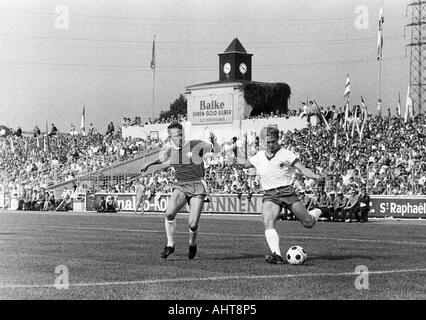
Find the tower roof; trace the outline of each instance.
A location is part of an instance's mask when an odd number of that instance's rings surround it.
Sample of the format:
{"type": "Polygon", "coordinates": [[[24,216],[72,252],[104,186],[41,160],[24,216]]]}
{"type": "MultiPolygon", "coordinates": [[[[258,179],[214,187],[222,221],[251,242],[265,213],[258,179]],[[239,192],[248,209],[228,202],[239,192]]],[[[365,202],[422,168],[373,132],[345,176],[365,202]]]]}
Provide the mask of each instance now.
{"type": "Polygon", "coordinates": [[[235,52],[240,53],[247,53],[247,52],[241,43],[238,39],[239,38],[235,38],[230,44],[227,48],[224,53],[231,53],[235,52]]]}

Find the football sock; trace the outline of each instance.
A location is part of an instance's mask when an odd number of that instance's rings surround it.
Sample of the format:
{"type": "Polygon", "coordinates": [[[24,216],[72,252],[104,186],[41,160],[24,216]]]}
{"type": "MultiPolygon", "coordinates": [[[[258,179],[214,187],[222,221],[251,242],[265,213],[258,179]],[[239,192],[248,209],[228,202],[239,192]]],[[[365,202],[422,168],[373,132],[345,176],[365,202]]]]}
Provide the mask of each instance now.
{"type": "Polygon", "coordinates": [[[189,230],[189,234],[190,236],[189,241],[189,245],[192,246],[196,244],[196,240],[198,232],[198,229],[194,230],[193,231],[190,227],[189,230]]]}
{"type": "Polygon", "coordinates": [[[170,220],[165,219],[165,227],[167,239],[167,246],[173,247],[174,245],[174,235],[177,225],[176,220],[168,221],[170,220]]]}
{"type": "Polygon", "coordinates": [[[279,245],[279,236],[275,228],[271,228],[273,229],[266,229],[265,232],[266,239],[269,247],[272,253],[275,253],[281,256],[281,253],[279,245]]]}
{"type": "Polygon", "coordinates": [[[316,208],[317,209],[310,210],[308,213],[316,220],[314,221],[318,221],[319,218],[322,212],[320,209],[316,208]]]}

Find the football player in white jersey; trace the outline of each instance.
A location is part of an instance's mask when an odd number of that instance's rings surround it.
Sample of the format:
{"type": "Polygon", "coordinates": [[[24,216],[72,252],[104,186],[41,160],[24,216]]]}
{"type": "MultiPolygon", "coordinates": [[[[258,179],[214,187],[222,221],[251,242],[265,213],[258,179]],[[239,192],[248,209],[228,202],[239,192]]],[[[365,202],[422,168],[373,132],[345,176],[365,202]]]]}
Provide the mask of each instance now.
{"type": "Polygon", "coordinates": [[[266,261],[273,264],[284,264],[285,262],[281,255],[279,240],[279,236],[275,228],[275,224],[283,207],[288,208],[299,219],[303,226],[309,228],[313,227],[321,214],[321,209],[315,209],[308,212],[306,208],[297,196],[293,187],[294,173],[297,168],[307,178],[319,180],[321,177],[303,165],[292,151],[281,147],[279,143],[279,130],[274,127],[267,127],[267,149],[260,151],[254,156],[248,159],[241,167],[246,168],[255,167],[257,172],[260,176],[262,187],[264,193],[263,197],[262,216],[265,228],[265,236],[271,253],[265,256],[266,261]]]}

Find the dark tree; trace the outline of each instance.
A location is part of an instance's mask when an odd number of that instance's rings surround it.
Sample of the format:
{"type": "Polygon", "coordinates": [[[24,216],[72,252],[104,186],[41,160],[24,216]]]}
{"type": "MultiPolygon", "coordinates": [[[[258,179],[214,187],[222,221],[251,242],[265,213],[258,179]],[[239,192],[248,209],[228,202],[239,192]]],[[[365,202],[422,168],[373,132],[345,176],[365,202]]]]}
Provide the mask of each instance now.
{"type": "Polygon", "coordinates": [[[170,104],[170,109],[167,111],[161,111],[160,114],[160,119],[166,119],[174,115],[177,119],[179,116],[186,115],[187,113],[187,101],[184,95],[180,93],[180,95],[174,102],[170,104]]]}
{"type": "Polygon", "coordinates": [[[251,115],[252,116],[258,115],[263,112],[266,113],[274,112],[277,110],[282,113],[286,113],[288,110],[288,98],[290,97],[291,91],[290,87],[285,83],[264,83],[248,82],[243,87],[244,97],[247,103],[251,105],[253,108],[251,115]]]}

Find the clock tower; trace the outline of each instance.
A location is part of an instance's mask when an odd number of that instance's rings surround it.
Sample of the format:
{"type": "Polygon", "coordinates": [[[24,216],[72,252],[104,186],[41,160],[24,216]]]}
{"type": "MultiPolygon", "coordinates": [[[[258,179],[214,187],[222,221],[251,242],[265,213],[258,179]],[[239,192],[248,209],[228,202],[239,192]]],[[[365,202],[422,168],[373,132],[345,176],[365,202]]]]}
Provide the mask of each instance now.
{"type": "Polygon", "coordinates": [[[244,80],[251,81],[252,75],[251,67],[253,66],[251,62],[253,54],[249,54],[244,48],[239,40],[235,38],[224,52],[219,54],[219,81],[236,80],[244,80]]]}

